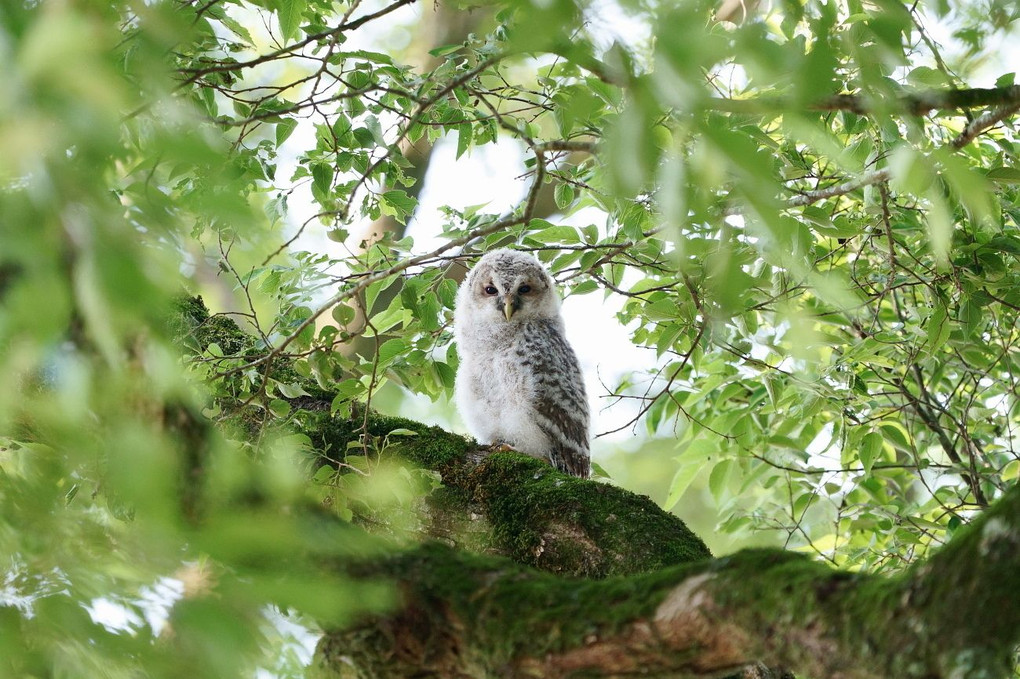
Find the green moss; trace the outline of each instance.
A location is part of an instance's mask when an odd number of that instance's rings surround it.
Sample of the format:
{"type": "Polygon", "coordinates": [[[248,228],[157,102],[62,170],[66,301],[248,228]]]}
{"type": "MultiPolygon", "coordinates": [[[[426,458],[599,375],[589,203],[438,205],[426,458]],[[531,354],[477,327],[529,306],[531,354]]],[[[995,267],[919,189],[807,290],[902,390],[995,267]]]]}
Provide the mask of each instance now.
{"type": "MultiPolygon", "coordinates": [[[[465,438],[448,432],[438,427],[426,425],[412,420],[370,413],[367,422],[367,433],[385,448],[385,453],[398,455],[421,467],[443,473],[445,482],[448,473],[454,472],[457,465],[463,463],[466,453],[478,446],[465,438]],[[411,431],[413,435],[399,434],[390,436],[397,430],[411,431]]],[[[352,417],[344,418],[331,415],[328,407],[302,410],[298,415],[296,421],[300,430],[310,438],[314,447],[322,452],[325,457],[336,459],[337,455],[342,456],[349,442],[359,441],[364,431],[364,408],[356,407],[352,417]]]]}
{"type": "MultiPolygon", "coordinates": [[[[478,504],[488,519],[490,547],[520,563],[550,571],[597,578],[645,572],[712,557],[707,547],[680,519],[664,511],[648,499],[613,486],[591,482],[560,473],[545,462],[513,451],[492,453],[477,466],[467,463],[467,455],[478,448],[476,443],[440,429],[403,418],[369,414],[366,430],[385,454],[399,455],[415,464],[441,473],[445,494],[432,505],[453,511],[468,511],[469,501],[478,504]],[[415,432],[411,435],[390,435],[396,430],[415,432]]],[[[364,423],[363,410],[350,418],[333,417],[326,409],[299,412],[297,423],[326,461],[342,458],[349,442],[361,440],[364,423]]]]}
{"type": "Polygon", "coordinates": [[[225,355],[240,355],[251,351],[254,346],[254,339],[246,333],[231,319],[224,316],[211,316],[201,296],[182,297],[175,299],[173,316],[169,321],[171,331],[187,349],[197,354],[202,352],[211,344],[216,343],[225,355]]]}
{"type": "Polygon", "coordinates": [[[691,564],[637,576],[611,578],[599,581],[571,579],[529,569],[503,559],[469,553],[432,542],[386,563],[376,563],[374,573],[383,572],[402,583],[405,606],[394,617],[370,620],[357,629],[327,633],[318,650],[320,668],[344,667],[344,658],[359,658],[358,664],[372,669],[357,676],[405,676],[428,669],[438,676],[495,676],[525,657],[537,658],[585,645],[592,637],[603,638],[626,632],[635,621],[649,618],[677,583],[705,565],[691,564]],[[394,642],[410,653],[393,653],[394,642]]]}
{"type": "Polygon", "coordinates": [[[599,581],[571,579],[536,571],[501,559],[454,550],[438,544],[429,544],[395,560],[386,569],[391,575],[411,588],[423,602],[443,601],[441,611],[453,613],[463,626],[467,649],[486,649],[477,662],[491,668],[521,657],[541,657],[545,654],[581,646],[587,638],[613,635],[624,631],[636,620],[649,617],[673,586],[691,572],[705,566],[692,564],[632,577],[617,577],[599,581]]]}
{"type": "Polygon", "coordinates": [[[493,539],[497,547],[522,564],[541,565],[554,558],[562,563],[565,570],[592,577],[601,577],[651,571],[668,566],[711,558],[709,549],[680,519],[662,510],[648,498],[609,485],[595,483],[559,473],[542,461],[512,451],[491,454],[473,473],[475,499],[484,505],[493,528],[493,539]],[[551,541],[563,526],[570,526],[568,539],[552,541],[556,554],[547,554],[551,541]],[[584,535],[575,535],[578,526],[584,535]]]}

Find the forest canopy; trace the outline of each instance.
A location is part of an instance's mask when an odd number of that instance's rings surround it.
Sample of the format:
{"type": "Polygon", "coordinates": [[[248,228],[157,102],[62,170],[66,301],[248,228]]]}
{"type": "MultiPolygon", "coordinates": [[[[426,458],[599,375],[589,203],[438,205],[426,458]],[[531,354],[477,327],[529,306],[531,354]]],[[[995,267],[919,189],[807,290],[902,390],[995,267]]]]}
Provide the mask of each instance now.
{"type": "MultiPolygon", "coordinates": [[[[679,511],[718,553],[765,541],[803,554],[803,560],[872,579],[915,574],[940,548],[993,526],[1009,534],[1000,503],[1020,477],[1015,431],[1020,424],[1020,171],[1017,162],[1019,8],[1007,0],[710,2],[512,0],[478,3],[366,0],[119,0],[15,2],[0,12],[0,375],[0,674],[15,676],[302,676],[319,633],[399,609],[401,580],[420,559],[450,560],[467,575],[491,568],[468,553],[507,556],[521,566],[589,576],[593,593],[605,577],[644,573],[709,557],[700,539],[638,538],[637,514],[686,537],[679,511]],[[570,304],[601,312],[567,318],[578,334],[625,333],[637,359],[600,355],[588,374],[601,479],[566,486],[513,456],[464,467],[472,443],[418,424],[452,424],[449,401],[458,364],[451,323],[457,284],[481,254],[501,246],[532,252],[546,264],[570,304]],[[552,540],[499,498],[499,483],[528,487],[530,475],[551,512],[589,499],[602,508],[552,540]],[[489,523],[469,539],[422,508],[454,497],[463,517],[481,510],[489,523]],[[462,549],[454,556],[415,549],[438,536],[462,549]]],[[[659,592],[648,578],[627,592],[659,592]]]]}

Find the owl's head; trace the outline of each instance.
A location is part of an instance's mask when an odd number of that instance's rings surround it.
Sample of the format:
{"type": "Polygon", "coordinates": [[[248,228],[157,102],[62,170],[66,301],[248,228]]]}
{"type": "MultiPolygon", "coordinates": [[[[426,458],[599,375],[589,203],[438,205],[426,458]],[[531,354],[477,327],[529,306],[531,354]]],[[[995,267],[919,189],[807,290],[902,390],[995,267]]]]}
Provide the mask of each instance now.
{"type": "Polygon", "coordinates": [[[459,316],[465,316],[462,312],[467,311],[475,321],[485,321],[503,323],[513,323],[531,319],[553,319],[559,316],[560,299],[551,276],[537,258],[530,254],[506,249],[491,251],[483,256],[471,270],[458,292],[457,309],[459,316]]]}

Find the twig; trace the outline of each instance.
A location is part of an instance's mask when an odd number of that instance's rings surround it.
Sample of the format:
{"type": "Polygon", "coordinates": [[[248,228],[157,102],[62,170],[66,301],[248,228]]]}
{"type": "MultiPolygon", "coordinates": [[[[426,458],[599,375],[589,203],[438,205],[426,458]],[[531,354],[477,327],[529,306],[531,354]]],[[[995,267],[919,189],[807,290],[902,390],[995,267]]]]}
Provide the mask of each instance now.
{"type": "Polygon", "coordinates": [[[959,149],[968,144],[983,132],[1020,110],[1020,103],[1014,103],[990,110],[982,114],[969,123],[965,129],[951,142],[950,146],[955,149],[959,149]]]}
{"type": "Polygon", "coordinates": [[[457,88],[462,86],[502,59],[505,55],[497,54],[488,57],[441,88],[426,100],[421,102],[415,111],[408,119],[403,129],[392,143],[386,146],[385,153],[373,162],[365,171],[350,190],[346,206],[348,213],[353,205],[355,196],[361,187],[368,182],[377,169],[389,158],[393,151],[407,136],[413,127],[430,108],[457,88]]]}
{"type": "Polygon", "coordinates": [[[338,292],[318,308],[275,348],[265,355],[248,363],[216,375],[216,377],[223,378],[264,364],[280,354],[296,339],[321,316],[338,304],[359,294],[375,283],[428,260],[450,249],[464,245],[471,241],[510,227],[517,226],[527,221],[523,216],[498,221],[483,227],[475,229],[461,237],[448,241],[431,252],[413,257],[398,263],[385,270],[362,279],[357,285],[338,292]]]}
{"type": "Polygon", "coordinates": [[[881,169],[866,173],[859,178],[816,191],[809,191],[798,195],[786,202],[786,207],[795,207],[808,205],[818,201],[846,194],[866,186],[890,180],[890,173],[888,169],[881,169]]]}
{"type": "Polygon", "coordinates": [[[371,21],[382,17],[402,7],[417,2],[417,0],[398,0],[374,13],[362,16],[355,20],[343,23],[336,27],[328,30],[308,35],[305,39],[247,61],[241,62],[218,63],[208,66],[193,69],[185,68],[179,70],[188,76],[177,88],[183,87],[206,75],[217,72],[236,71],[252,67],[287,56],[295,54],[305,46],[320,40],[337,36],[345,32],[354,30],[371,21]]]}

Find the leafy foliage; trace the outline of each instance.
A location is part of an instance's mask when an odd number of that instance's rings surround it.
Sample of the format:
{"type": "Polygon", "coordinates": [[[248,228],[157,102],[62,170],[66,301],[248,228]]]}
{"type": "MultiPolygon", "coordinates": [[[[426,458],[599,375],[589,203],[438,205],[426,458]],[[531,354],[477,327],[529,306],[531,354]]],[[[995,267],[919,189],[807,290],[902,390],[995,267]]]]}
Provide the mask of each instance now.
{"type": "Polygon", "coordinates": [[[714,19],[708,3],[595,3],[513,0],[471,10],[473,25],[447,44],[421,30],[409,48],[386,48],[436,9],[407,0],[364,4],[306,0],[112,1],[92,3],[10,3],[0,10],[0,48],[12,70],[0,89],[0,367],[7,385],[0,395],[0,667],[12,674],[168,672],[227,677],[271,665],[279,675],[299,670],[271,604],[331,623],[386,604],[390,594],[329,573],[322,560],[379,548],[374,537],[320,515],[324,505],[347,522],[411,500],[433,480],[372,462],[388,441],[366,435],[306,480],[307,439],[290,432],[306,397],[329,394],[336,416],[352,417],[389,381],[436,399],[451,389],[458,362],[449,327],[458,277],[475,254],[504,244],[538,253],[570,295],[603,294],[648,354],[648,372],[623,377],[609,392],[666,451],[655,468],[673,479],[666,504],[673,506],[696,479],[706,478],[724,532],[780,529],[789,541],[843,566],[896,570],[941,542],[1020,477],[1017,313],[1020,308],[1020,181],[1013,116],[1020,104],[1013,73],[997,73],[996,89],[972,91],[992,40],[1016,30],[1017,10],[1007,2],[911,4],[841,0],[753,9],[740,25],[714,19]],[[457,157],[510,138],[526,150],[526,195],[511,212],[447,208],[437,247],[418,247],[404,228],[416,213],[431,144],[454,143],[457,157]],[[169,321],[183,291],[202,291],[222,311],[181,329],[169,321]],[[646,39],[607,35],[608,10],[647,31],[646,39]],[[172,606],[167,644],[155,644],[151,611],[172,606]],[[306,251],[315,232],[339,244],[334,254],[306,251]],[[88,612],[108,604],[122,612],[119,625],[88,612]],[[953,30],[946,49],[931,37],[935,23],[953,30]],[[156,595],[170,581],[186,583],[177,593],[156,595]],[[240,321],[248,335],[230,332],[226,317],[240,321]]]}

